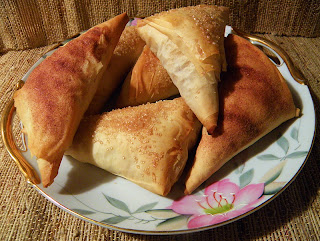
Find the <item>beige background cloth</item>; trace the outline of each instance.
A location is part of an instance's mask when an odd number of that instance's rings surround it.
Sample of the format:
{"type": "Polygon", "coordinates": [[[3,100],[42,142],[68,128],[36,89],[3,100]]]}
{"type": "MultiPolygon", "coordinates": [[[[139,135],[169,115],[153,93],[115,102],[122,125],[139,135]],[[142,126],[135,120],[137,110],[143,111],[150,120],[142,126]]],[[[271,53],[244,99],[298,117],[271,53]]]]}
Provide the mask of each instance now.
{"type": "MultiPolygon", "coordinates": [[[[288,54],[296,66],[308,81],[313,97],[317,117],[319,118],[320,80],[320,1],[287,0],[273,1],[252,0],[232,1],[150,1],[146,0],[128,1],[121,0],[101,1],[60,0],[56,1],[18,0],[16,1],[1,1],[0,22],[0,94],[0,113],[12,97],[15,85],[35,62],[45,53],[56,46],[58,42],[76,34],[119,13],[126,11],[131,16],[145,16],[171,8],[209,2],[229,6],[231,10],[230,24],[248,32],[255,32],[281,46],[288,54]]],[[[2,141],[0,143],[0,240],[151,240],[155,241],[168,240],[320,240],[320,192],[319,135],[317,133],[313,149],[305,166],[294,182],[278,197],[266,206],[245,218],[221,227],[191,234],[168,236],[150,236],[124,233],[107,229],[88,223],[69,214],[48,201],[28,185],[7,152],[2,141]]]]}
{"type": "Polygon", "coordinates": [[[228,6],[230,9],[230,25],[241,29],[248,32],[268,33],[291,36],[296,36],[313,37],[320,36],[320,12],[318,0],[218,0],[214,1],[202,0],[172,0],[162,1],[140,0],[94,0],[90,1],[72,0],[51,0],[47,1],[35,0],[5,0],[0,2],[1,9],[0,14],[0,51],[5,51],[13,49],[23,49],[44,46],[63,40],[106,20],[120,13],[125,12],[131,17],[144,17],[155,13],[173,8],[190,5],[203,4],[213,4],[228,6]]]}

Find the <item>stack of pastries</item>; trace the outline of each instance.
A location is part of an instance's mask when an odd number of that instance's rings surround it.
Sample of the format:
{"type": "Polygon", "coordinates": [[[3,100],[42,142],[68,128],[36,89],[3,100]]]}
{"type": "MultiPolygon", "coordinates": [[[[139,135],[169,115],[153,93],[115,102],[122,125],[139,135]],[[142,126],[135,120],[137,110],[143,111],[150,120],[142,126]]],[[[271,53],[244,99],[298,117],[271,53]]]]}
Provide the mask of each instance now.
{"type": "Polygon", "coordinates": [[[233,35],[223,38],[229,12],[227,8],[213,5],[201,5],[170,10],[139,20],[136,26],[126,26],[128,19],[127,14],[121,14],[106,22],[96,26],[57,50],[43,61],[31,74],[22,88],[14,94],[15,107],[24,127],[23,131],[28,135],[28,146],[32,154],[36,156],[44,188],[50,186],[57,174],[63,155],[67,154],[82,162],[88,162],[114,174],[121,176],[157,194],[166,196],[180,177],[185,168],[187,161],[192,165],[185,178],[185,194],[191,193],[235,155],[287,120],[298,115],[289,88],[279,72],[263,52],[241,37],[233,35]],[[188,160],[189,152],[195,150],[194,160],[188,160]],[[111,110],[106,110],[107,103],[113,103],[111,110]]]}

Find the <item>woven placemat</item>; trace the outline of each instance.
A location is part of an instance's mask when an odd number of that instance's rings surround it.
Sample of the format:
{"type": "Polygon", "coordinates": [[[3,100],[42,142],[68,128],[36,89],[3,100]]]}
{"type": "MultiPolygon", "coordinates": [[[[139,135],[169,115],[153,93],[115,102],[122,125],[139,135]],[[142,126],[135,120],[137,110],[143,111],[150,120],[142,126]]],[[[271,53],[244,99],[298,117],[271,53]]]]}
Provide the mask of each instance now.
{"type": "Polygon", "coordinates": [[[130,17],[142,17],[149,16],[155,13],[173,8],[201,4],[213,4],[226,6],[230,8],[230,25],[237,27],[247,32],[270,33],[279,35],[313,37],[320,36],[320,21],[319,0],[252,0],[248,1],[240,0],[177,0],[173,1],[169,0],[164,1],[138,0],[134,1],[130,0],[115,0],[107,1],[103,0],[87,1],[61,0],[52,1],[20,0],[14,1],[0,1],[0,52],[2,52],[14,49],[18,50],[43,46],[58,42],[73,36],[78,33],[106,20],[120,13],[127,12],[130,17]]]}
{"type": "MultiPolygon", "coordinates": [[[[28,185],[16,166],[5,150],[2,140],[0,142],[0,240],[127,240],[151,240],[155,241],[166,240],[285,240],[320,240],[320,165],[318,159],[320,152],[318,143],[319,139],[319,133],[315,139],[315,144],[306,165],[293,183],[278,197],[266,206],[245,218],[225,226],[196,233],[171,236],[149,236],[124,233],[107,229],[88,223],[69,214],[48,201],[28,185]]],[[[319,119],[320,97],[320,38],[284,37],[269,35],[261,35],[280,45],[290,56],[295,64],[309,82],[313,95],[317,115],[319,119]]],[[[7,102],[11,99],[16,84],[36,61],[45,53],[57,45],[21,51],[10,51],[0,56],[0,112],[2,112],[7,102]]]]}

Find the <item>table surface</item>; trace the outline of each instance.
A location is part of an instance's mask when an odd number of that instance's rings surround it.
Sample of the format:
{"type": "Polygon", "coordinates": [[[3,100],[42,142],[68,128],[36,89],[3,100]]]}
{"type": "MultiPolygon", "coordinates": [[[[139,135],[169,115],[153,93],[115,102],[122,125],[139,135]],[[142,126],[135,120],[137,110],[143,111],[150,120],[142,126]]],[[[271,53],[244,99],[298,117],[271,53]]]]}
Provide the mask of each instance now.
{"type": "MultiPolygon", "coordinates": [[[[124,233],[100,227],[77,218],[60,209],[48,201],[27,184],[24,178],[13,161],[8,154],[1,139],[1,147],[0,154],[0,240],[6,240],[145,240],[279,240],[320,240],[320,165],[318,159],[320,152],[318,142],[319,134],[316,134],[313,148],[308,160],[302,171],[291,185],[273,201],[261,209],[242,219],[227,225],[217,228],[195,233],[170,236],[150,236],[124,233]]],[[[288,54],[293,62],[308,82],[315,106],[316,116],[319,117],[320,79],[320,38],[283,37],[264,34],[262,36],[280,45],[288,54]]],[[[9,51],[0,55],[0,74],[1,78],[0,87],[1,98],[0,107],[1,114],[7,102],[12,98],[16,84],[36,61],[45,53],[56,46],[54,45],[44,47],[18,51],[9,51]]]]}

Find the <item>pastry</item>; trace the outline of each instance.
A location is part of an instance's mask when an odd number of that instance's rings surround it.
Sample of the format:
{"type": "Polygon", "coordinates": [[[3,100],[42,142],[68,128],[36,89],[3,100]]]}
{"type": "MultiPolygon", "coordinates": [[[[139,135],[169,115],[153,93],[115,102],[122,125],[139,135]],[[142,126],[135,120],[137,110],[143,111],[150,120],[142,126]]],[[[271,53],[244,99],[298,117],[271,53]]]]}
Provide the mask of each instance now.
{"type": "Polygon", "coordinates": [[[200,142],[197,148],[193,164],[186,180],[185,194],[190,194],[235,155],[251,145],[284,122],[296,116],[297,112],[291,93],[285,81],[276,67],[262,51],[248,41],[236,35],[229,35],[225,42],[226,55],[228,66],[228,71],[222,77],[219,89],[220,103],[220,113],[218,125],[212,135],[208,135],[207,130],[203,128],[200,142]]]}
{"type": "Polygon", "coordinates": [[[178,90],[172,81],[166,70],[164,69],[159,60],[150,49],[148,46],[145,46],[141,54],[129,75],[127,77],[122,85],[120,94],[117,100],[116,106],[120,108],[128,106],[134,106],[145,103],[149,102],[153,102],[173,96],[179,94],[178,90]]]}
{"type": "Polygon", "coordinates": [[[128,21],[128,17],[125,13],[115,17],[112,19],[96,26],[69,42],[64,46],[59,48],[50,56],[49,56],[33,70],[23,87],[14,94],[14,103],[18,115],[24,127],[22,131],[28,135],[28,147],[32,155],[36,156],[41,176],[43,186],[46,187],[52,183],[57,174],[64,152],[71,144],[76,130],[96,91],[103,72],[105,70],[125,26],[128,21]]]}
{"type": "Polygon", "coordinates": [[[127,26],[124,30],[115,49],[110,61],[109,65],[103,75],[97,90],[94,97],[87,110],[86,115],[95,114],[102,112],[105,105],[110,98],[114,91],[119,87],[126,77],[136,62],[142,51],[145,43],[140,37],[137,32],[136,26],[127,26]]]}
{"type": "Polygon", "coordinates": [[[211,5],[198,5],[170,10],[139,20],[137,25],[139,34],[146,43],[158,58],[163,66],[167,71],[173,82],[179,90],[180,94],[201,122],[207,129],[211,133],[216,128],[219,110],[218,97],[218,84],[221,72],[226,66],[223,42],[225,27],[228,20],[229,13],[228,8],[211,5]]]}
{"type": "Polygon", "coordinates": [[[166,100],[133,107],[118,109],[99,115],[85,117],[81,123],[73,141],[72,145],[65,154],[69,155],[82,162],[88,162],[107,171],[127,179],[154,193],[165,196],[170,190],[173,184],[177,181],[183,170],[188,158],[188,152],[195,144],[201,128],[201,124],[182,98],[177,98],[173,100],[166,100]]]}

